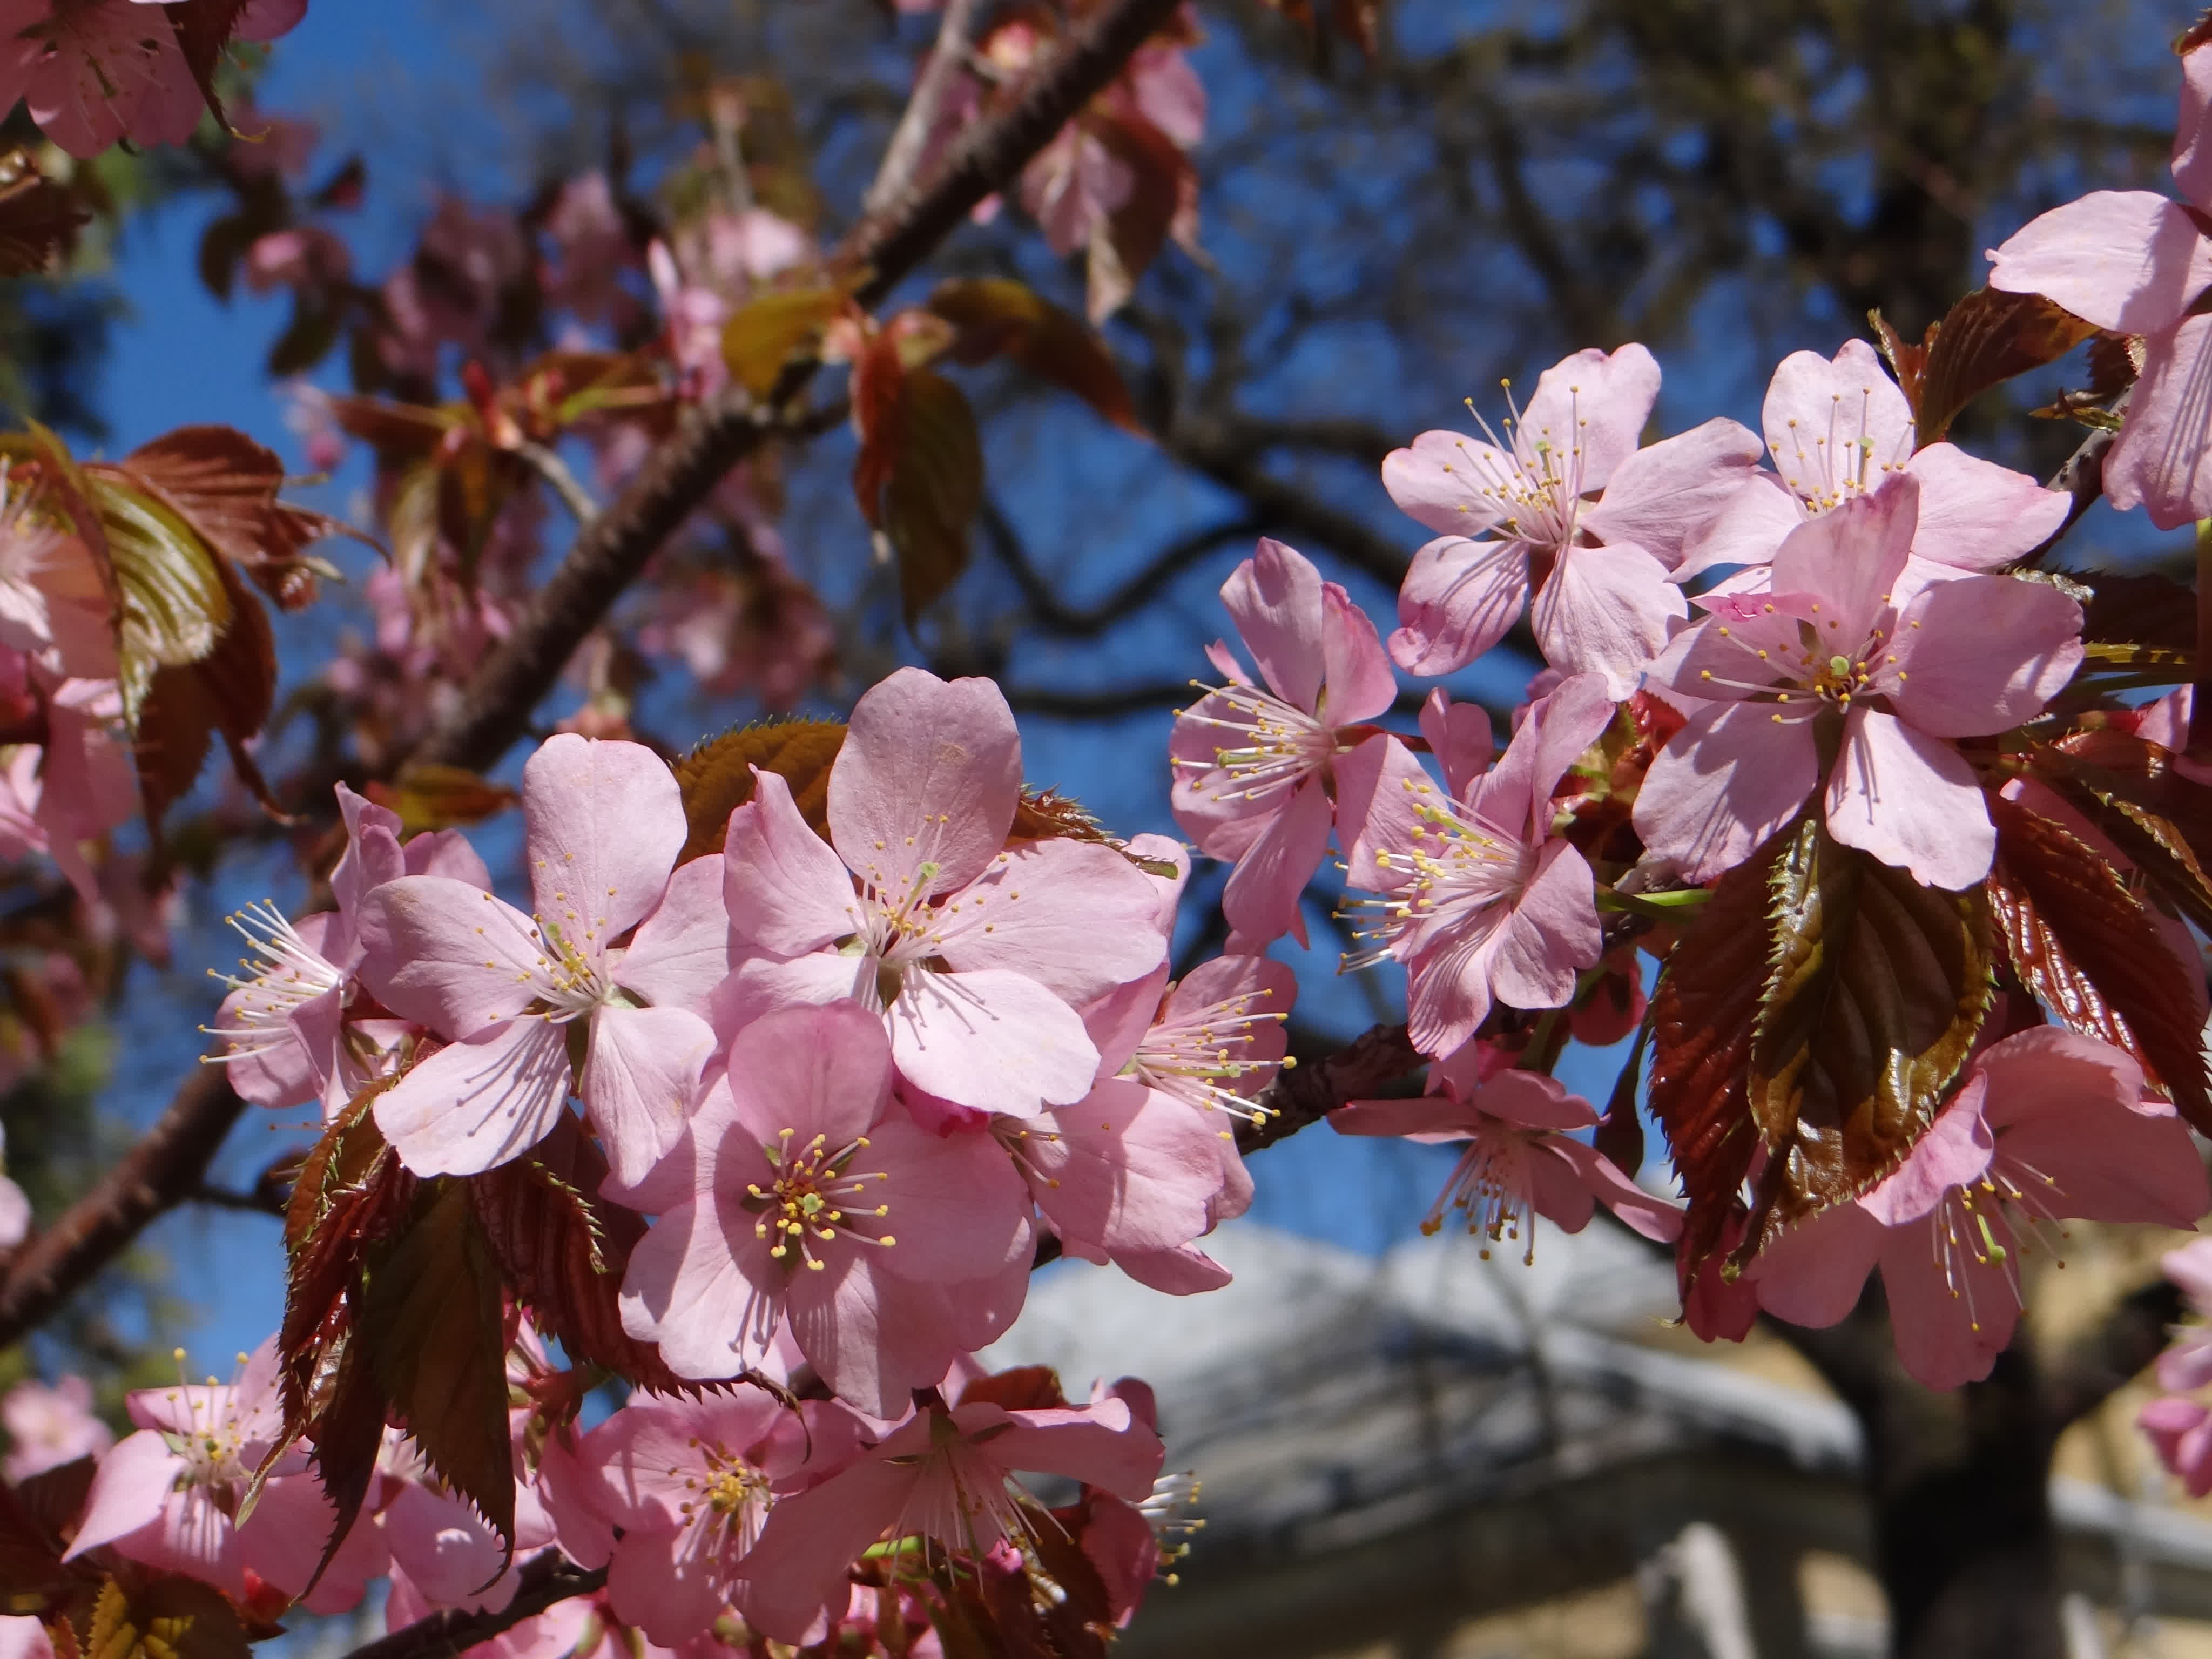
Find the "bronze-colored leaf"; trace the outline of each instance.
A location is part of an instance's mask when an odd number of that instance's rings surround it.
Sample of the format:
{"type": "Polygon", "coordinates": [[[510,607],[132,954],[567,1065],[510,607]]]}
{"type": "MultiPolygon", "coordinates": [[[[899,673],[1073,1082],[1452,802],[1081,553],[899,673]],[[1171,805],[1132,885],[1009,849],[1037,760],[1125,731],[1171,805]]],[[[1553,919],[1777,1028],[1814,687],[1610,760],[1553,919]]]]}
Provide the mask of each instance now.
{"type": "Polygon", "coordinates": [[[356,1332],[396,1421],[410,1435],[432,1469],[495,1528],[510,1555],[514,1536],[514,1471],[508,1425],[501,1281],[498,1261],[479,1223],[465,1182],[446,1180],[423,1184],[410,1221],[369,1280],[356,1332]]]}
{"type": "Polygon", "coordinates": [[[1698,1267],[1717,1250],[1760,1139],[1747,1103],[1747,1076],[1753,1033],[1769,970],[1768,878],[1784,842],[1779,838],[1722,877],[1667,958],[1646,1015],[1651,1036],[1649,1105],[1665,1138],[1688,1203],[1682,1249],[1686,1276],[1693,1279],[1698,1267]]]}
{"type": "Polygon", "coordinates": [[[1860,1194],[1893,1170],[1934,1120],[1942,1091],[1963,1062],[1991,1002],[1990,916],[1982,888],[1958,893],[1922,886],[1905,873],[1832,839],[1816,819],[1802,823],[1771,872],[1773,951],[1749,1056],[1747,1100],[1771,1157],[1759,1186],[1764,1222],[1784,1225],[1860,1194]]]}
{"type": "Polygon", "coordinates": [[[2187,975],[2198,971],[2178,960],[2142,904],[2112,866],[2063,826],[2011,800],[1993,797],[1989,805],[1998,834],[1998,853],[1989,882],[1993,909],[2016,974],[2061,1024],[2132,1054],[2154,1083],[2166,1087],[2187,1120],[2202,1131],[2212,1126],[2212,1077],[2208,1077],[2195,1001],[2187,988],[2187,975]]]}
{"type": "Polygon", "coordinates": [[[2133,862],[2166,901],[2202,927],[2212,929],[2212,884],[2203,866],[2212,854],[2212,791],[2175,770],[2172,753],[2154,742],[2108,726],[2079,731],[2054,744],[2038,745],[2029,755],[2035,773],[2077,808],[2133,862]]]}
{"type": "Polygon", "coordinates": [[[826,325],[847,308],[848,299],[845,288],[829,286],[788,289],[764,294],[740,307],[724,325],[721,341],[723,359],[733,379],[757,400],[766,398],[774,389],[787,363],[817,345],[826,325]]]}
{"type": "Polygon", "coordinates": [[[189,791],[202,768],[213,735],[222,736],[240,778],[270,811],[277,810],[245,744],[259,733],[273,707],[276,668],[274,639],[265,612],[236,574],[227,565],[217,568],[231,612],[231,622],[209,653],[191,663],[155,668],[146,690],[136,728],[134,750],[146,818],[156,831],[167,808],[189,791]]]}
{"type": "Polygon", "coordinates": [[[14,276],[43,271],[73,246],[78,229],[90,219],[90,213],[74,192],[41,175],[28,153],[18,150],[0,157],[0,276],[14,276]]]}
{"type": "Polygon", "coordinates": [[[1008,1410],[1055,1409],[1068,1405],[1058,1374],[1049,1366],[1039,1364],[1008,1369],[975,1379],[963,1387],[956,1404],[963,1407],[982,1403],[997,1405],[1008,1410]]]}
{"type": "Polygon", "coordinates": [[[778,774],[787,783],[798,810],[817,833],[827,838],[826,802],[830,769],[842,746],[847,729],[843,723],[800,720],[765,723],[739,728],[702,742],[673,764],[690,829],[679,862],[722,850],[730,814],[753,797],[755,766],[778,774]]]}
{"type": "Polygon", "coordinates": [[[928,368],[906,372],[901,397],[902,439],[881,496],[880,525],[896,556],[903,611],[909,628],[955,581],[969,562],[969,530],[981,505],[984,476],[979,435],[967,398],[952,381],[928,368]]]}
{"type": "Polygon", "coordinates": [[[44,1522],[16,1492],[0,1484],[0,1612],[11,1616],[46,1613],[68,1597],[77,1585],[79,1575],[62,1561],[63,1541],[56,1530],[44,1522]]]}
{"type": "Polygon", "coordinates": [[[1132,431],[1141,430],[1126,382],[1104,343],[1082,319],[1043,299],[1024,283],[1006,278],[951,279],[939,285],[927,301],[927,309],[954,325],[958,331],[953,354],[960,362],[974,364],[1003,354],[1029,373],[1078,395],[1110,422],[1132,431]]]}
{"type": "Polygon", "coordinates": [[[1942,440],[1956,416],[1974,398],[2003,381],[2056,360],[2095,331],[2091,325],[2039,295],[2007,293],[1984,288],[1960,298],[1941,321],[1930,324],[1920,348],[1905,347],[1876,314],[1875,325],[1896,368],[1916,418],[1917,444],[1921,447],[1942,440]]]}
{"type": "Polygon", "coordinates": [[[279,497],[286,474],[276,454],[236,429],[212,424],[178,428],[131,453],[117,467],[122,474],[170,506],[198,532],[210,547],[243,570],[286,611],[297,610],[313,599],[317,573],[328,570],[306,556],[307,548],[325,538],[360,534],[339,520],[283,502],[279,497]]]}
{"type": "Polygon", "coordinates": [[[183,55],[206,104],[220,125],[228,127],[228,120],[216,87],[216,74],[249,0],[169,0],[164,6],[183,55]]]}
{"type": "Polygon", "coordinates": [[[429,830],[478,823],[514,805],[519,798],[511,787],[494,783],[467,769],[435,763],[419,762],[405,764],[392,782],[372,781],[368,793],[372,800],[399,814],[403,836],[429,830]]]}

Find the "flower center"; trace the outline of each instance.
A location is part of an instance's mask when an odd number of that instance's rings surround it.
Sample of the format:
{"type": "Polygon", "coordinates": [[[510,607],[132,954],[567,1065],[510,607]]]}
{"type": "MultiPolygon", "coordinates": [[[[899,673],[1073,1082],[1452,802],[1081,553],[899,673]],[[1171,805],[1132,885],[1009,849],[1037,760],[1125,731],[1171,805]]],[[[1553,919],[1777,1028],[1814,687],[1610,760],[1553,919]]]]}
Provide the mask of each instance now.
{"type": "Polygon", "coordinates": [[[1257,686],[1211,687],[1192,683],[1207,695],[1178,716],[1182,721],[1212,729],[1220,735],[1211,762],[1197,757],[1176,757],[1172,763],[1213,779],[1212,799],[1252,800],[1294,785],[1323,770],[1340,748],[1334,727],[1257,686]]]}
{"type": "Polygon", "coordinates": [[[343,985],[346,976],[305,940],[272,901],[264,899],[228,917],[228,924],[246,939],[253,955],[240,959],[238,975],[224,975],[210,968],[209,975],[243,994],[232,1011],[232,1024],[202,1029],[225,1039],[230,1056],[264,1053],[292,1042],[289,1017],[298,1006],[343,985]]]}
{"type": "Polygon", "coordinates": [[[1826,433],[1816,434],[1803,428],[1796,417],[1788,421],[1785,441],[1776,444],[1770,436],[1770,447],[1786,487],[1797,495],[1809,514],[1817,516],[1879,485],[1884,475],[1905,469],[1912,450],[1912,428],[1908,423],[1901,441],[1901,453],[1878,461],[1875,458],[1875,441],[1870,433],[1871,387],[1863,391],[1855,418],[1844,396],[1834,397],[1826,433]]]}
{"type": "Polygon", "coordinates": [[[670,1477],[682,1480],[687,1495],[678,1507],[684,1522],[701,1525],[713,1547],[732,1559],[750,1550],[757,1539],[769,1503],[769,1482],[763,1471],[719,1443],[708,1445],[694,1437],[688,1444],[702,1455],[699,1465],[669,1469],[670,1477]]]}
{"type": "Polygon", "coordinates": [[[1506,1124],[1486,1122],[1467,1146],[1458,1163],[1420,1227],[1424,1234],[1432,1236],[1441,1230],[1446,1208],[1458,1209],[1465,1218],[1468,1232],[1488,1240],[1479,1252],[1482,1260],[1490,1260],[1489,1243],[1526,1241],[1523,1265],[1533,1265],[1534,1209],[1528,1161],[1534,1143],[1542,1132],[1517,1129],[1506,1124]]]}
{"type": "Polygon", "coordinates": [[[1249,1098],[1280,1068],[1296,1062],[1252,1054],[1260,1023],[1286,1021],[1287,1011],[1258,1011],[1256,1005],[1273,993],[1261,988],[1160,1019],[1148,1029],[1127,1069],[1129,1074],[1146,1085],[1206,1110],[1223,1109],[1236,1116],[1258,1121],[1269,1115],[1249,1098]]]}
{"type": "Polygon", "coordinates": [[[868,1231],[888,1215],[888,1204],[865,1205],[868,1182],[888,1181],[885,1171],[854,1173],[850,1166],[870,1143],[864,1135],[833,1151],[822,1133],[795,1147],[795,1128],[780,1129],[777,1141],[763,1146],[763,1154],[777,1173],[769,1187],[749,1182],[743,1206],[757,1214],[756,1237],[773,1240],[769,1255],[791,1270],[803,1264],[816,1272],[827,1267],[817,1247],[842,1239],[891,1248],[896,1241],[890,1232],[868,1231]]]}
{"type": "MultiPolygon", "coordinates": [[[[1800,703],[1807,714],[1826,704],[1848,710],[1855,701],[1881,694],[1875,677],[1895,665],[1899,658],[1889,649],[1898,625],[1894,610],[1884,609],[1863,638],[1853,647],[1836,636],[1842,624],[1832,614],[1823,618],[1820,603],[1811,602],[1808,617],[1796,620],[1795,641],[1777,637],[1763,647],[1741,637],[1726,623],[1714,623],[1718,637],[1735,643],[1760,665],[1747,678],[1739,679],[1701,669],[1699,682],[1745,693],[1747,701],[1800,703]]],[[[1770,601],[1761,605],[1764,615],[1777,614],[1778,605],[1770,601]]],[[[1907,676],[1897,670],[1894,678],[1901,683],[1907,676]]]]}
{"type": "Polygon", "coordinates": [[[1364,912],[1366,924],[1354,931],[1365,947],[1345,956],[1340,971],[1351,971],[1417,946],[1439,930],[1471,924],[1495,926],[1534,873],[1538,853],[1529,843],[1474,815],[1425,799],[1417,803],[1409,847],[1376,853],[1377,868],[1404,876],[1394,891],[1348,902],[1346,908],[1364,912]]]}

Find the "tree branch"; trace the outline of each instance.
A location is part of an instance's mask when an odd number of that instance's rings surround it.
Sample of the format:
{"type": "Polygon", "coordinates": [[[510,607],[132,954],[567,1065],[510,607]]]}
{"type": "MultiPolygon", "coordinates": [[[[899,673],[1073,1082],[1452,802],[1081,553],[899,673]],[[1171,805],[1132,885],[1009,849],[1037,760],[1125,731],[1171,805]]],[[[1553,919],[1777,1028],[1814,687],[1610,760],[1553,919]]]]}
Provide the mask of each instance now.
{"type": "Polygon", "coordinates": [[[471,1646],[494,1638],[561,1601],[596,1592],[606,1581],[606,1569],[586,1571],[550,1552],[523,1565],[514,1601],[499,1612],[471,1613],[453,1609],[431,1614],[352,1650],[346,1659],[453,1659],[471,1646]]]}
{"type": "Polygon", "coordinates": [[[1016,527],[994,501],[986,499],[981,515],[982,527],[994,550],[1021,592],[1033,628],[1061,637],[1092,638],[1150,604],[1160,586],[1221,544],[1257,537],[1266,527],[1260,520],[1245,514],[1197,530],[1176,539],[1098,604],[1080,609],[1066,605],[1030,561],[1016,527]]]}
{"type": "Polygon", "coordinates": [[[1421,1066],[1426,1058],[1413,1048],[1403,1025],[1377,1024],[1341,1049],[1322,1060],[1282,1071],[1256,1101],[1269,1115],[1240,1123],[1235,1137],[1239,1151],[1249,1154],[1287,1138],[1352,1100],[1374,1095],[1421,1066]]]}
{"type": "Polygon", "coordinates": [[[981,0],[947,0],[933,47],[885,150],[880,167],[864,199],[864,213],[881,213],[912,184],[933,130],[937,126],[966,60],[981,0]]]}
{"type": "MultiPolygon", "coordinates": [[[[2118,431],[2099,428],[2092,430],[2052,477],[2048,488],[2067,491],[2072,499],[2066,518],[2051,537],[2022,557],[2021,566],[2033,568],[2067,536],[2103,493],[2103,463],[2118,436],[2118,431]]],[[[2125,407],[2126,393],[2115,404],[2115,412],[2125,407]]]]}
{"type": "Polygon", "coordinates": [[[2179,1286],[2161,1276],[2118,1300],[2094,1330],[2081,1337],[2049,1363],[2044,1394],[2044,1410],[2054,1434],[2089,1413],[2151,1364],[2169,1342],[2172,1328],[2185,1313],[2185,1297],[2179,1286]]]}

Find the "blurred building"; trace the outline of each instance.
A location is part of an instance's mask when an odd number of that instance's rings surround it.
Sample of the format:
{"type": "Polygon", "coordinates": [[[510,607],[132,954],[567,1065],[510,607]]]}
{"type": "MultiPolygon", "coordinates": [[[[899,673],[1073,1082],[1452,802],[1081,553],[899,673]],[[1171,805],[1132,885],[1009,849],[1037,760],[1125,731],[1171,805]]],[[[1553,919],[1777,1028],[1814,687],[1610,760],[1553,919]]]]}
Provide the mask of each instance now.
{"type": "MultiPolygon", "coordinates": [[[[1156,1385],[1170,1468],[1197,1474],[1203,1526],[1174,1586],[1158,1587],[1125,1644],[1130,1659],[1832,1659],[1883,1653],[1887,1626],[1856,1477],[1860,1438],[1852,1417],[1778,1340],[1704,1350],[1665,1323],[1676,1309],[1671,1265],[1608,1223],[1570,1237],[1546,1226],[1530,1267],[1510,1244],[1487,1261],[1464,1234],[1417,1241],[1378,1261],[1254,1225],[1235,1225],[1210,1240],[1237,1282],[1210,1296],[1166,1299],[1109,1272],[1067,1263],[1040,1281],[1015,1334],[992,1358],[1054,1364],[1073,1391],[1097,1376],[1133,1372],[1156,1385]]],[[[2068,1624],[2075,1659],[2212,1656],[2212,1520],[2063,1475],[2053,1484],[2069,1578],[2068,1624]]]]}

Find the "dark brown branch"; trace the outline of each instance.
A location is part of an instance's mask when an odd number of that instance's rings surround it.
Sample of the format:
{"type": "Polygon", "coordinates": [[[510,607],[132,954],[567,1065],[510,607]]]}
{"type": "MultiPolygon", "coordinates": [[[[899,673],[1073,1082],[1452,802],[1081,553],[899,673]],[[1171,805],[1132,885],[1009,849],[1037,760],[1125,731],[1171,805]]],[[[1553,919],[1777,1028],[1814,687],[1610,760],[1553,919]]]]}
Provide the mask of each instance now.
{"type": "Polygon", "coordinates": [[[2091,1413],[2151,1364],[2169,1342],[2172,1328],[2186,1310],[2181,1289],[2162,1276],[2122,1297],[2094,1328],[2050,1361],[2044,1391],[2044,1411],[2053,1435],[2091,1413]]]}
{"type": "Polygon", "coordinates": [[[947,0],[934,44],[889,143],[879,171],[864,198],[864,212],[880,212],[908,189],[920,167],[929,137],[943,116],[946,101],[957,84],[970,44],[981,0],[947,0]]]}
{"type": "Polygon", "coordinates": [[[987,500],[981,521],[994,553],[1020,590],[1033,629],[1061,637],[1092,638],[1152,603],[1165,583],[1221,544],[1257,538],[1266,526],[1248,514],[1194,531],[1171,543],[1098,604],[1078,609],[1065,603],[1030,559],[1017,529],[996,503],[987,500]]]}
{"type": "Polygon", "coordinates": [[[1178,708],[1194,695],[1190,682],[1162,682],[1098,692],[1063,692],[1044,688],[1006,687],[1003,690],[1010,707],[1017,712],[1050,718],[1076,720],[1112,720],[1158,709],[1178,708]]]}
{"type": "Polygon", "coordinates": [[[347,1659],[454,1659],[471,1646],[490,1639],[562,1601],[597,1591],[606,1583],[606,1569],[585,1571],[552,1553],[527,1562],[520,1570],[519,1585],[513,1601],[501,1611],[473,1613],[449,1610],[432,1614],[352,1650],[347,1659]]]}
{"type": "Polygon", "coordinates": [[[68,1295],[108,1263],[155,1218],[198,1193],[217,1151],[246,1107],[218,1066],[199,1065],[156,1122],[94,1188],[69,1208],[53,1225],[34,1235],[7,1258],[0,1277],[0,1348],[13,1343],[53,1313],[68,1295]]]}
{"type": "Polygon", "coordinates": [[[1248,1154],[1263,1149],[1302,1130],[1350,1101],[1376,1095],[1424,1064],[1425,1058],[1413,1047],[1404,1025],[1378,1024],[1329,1057],[1283,1071],[1257,1100],[1269,1115],[1239,1124],[1236,1138],[1239,1150],[1248,1154]]]}
{"type": "MultiPolygon", "coordinates": [[[[2100,428],[2092,430],[2052,477],[2048,488],[2067,491],[2072,498],[2068,514],[2057,531],[2021,560],[2023,566],[2034,567],[2063,540],[2103,494],[2103,462],[2118,435],[2116,430],[2100,428]]],[[[2118,407],[2124,408],[2124,394],[2118,407]]]]}
{"type": "MultiPolygon", "coordinates": [[[[453,714],[432,733],[417,758],[481,770],[489,767],[523,731],[532,711],[574,653],[656,551],[700,506],[726,472],[763,441],[787,428],[734,389],[686,411],[675,433],[657,447],[624,493],[586,526],[506,639],[473,675],[453,714]]],[[[854,228],[831,258],[833,265],[870,272],[856,297],[872,305],[908,273],[986,197],[1006,186],[1067,121],[1111,81],[1137,47],[1172,17],[1181,0],[1110,0],[1073,31],[1065,46],[1039,67],[1011,106],[966,129],[924,183],[908,186],[854,228]]],[[[787,398],[799,391],[813,365],[799,362],[787,369],[779,391],[787,398]]]]}

